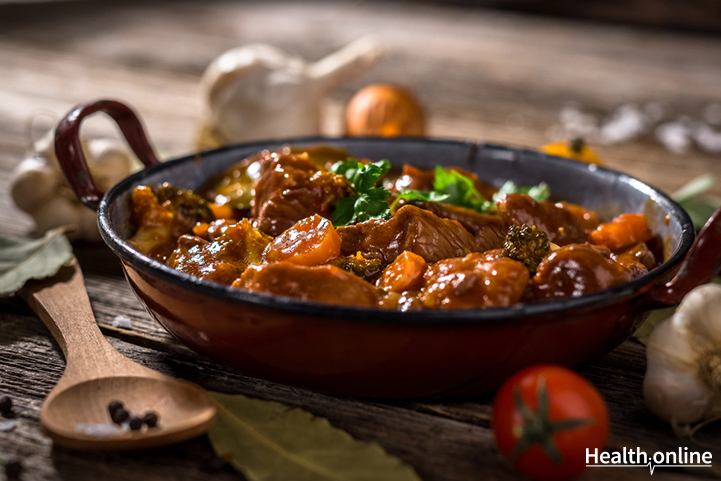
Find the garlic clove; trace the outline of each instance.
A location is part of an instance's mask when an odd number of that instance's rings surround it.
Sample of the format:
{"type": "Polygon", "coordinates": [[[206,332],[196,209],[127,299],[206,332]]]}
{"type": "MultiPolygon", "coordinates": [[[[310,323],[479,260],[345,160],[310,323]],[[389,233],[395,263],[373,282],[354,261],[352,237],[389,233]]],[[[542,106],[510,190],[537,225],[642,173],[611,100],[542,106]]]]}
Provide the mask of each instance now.
{"type": "Polygon", "coordinates": [[[670,369],[655,368],[648,368],[644,381],[644,397],[649,408],[654,414],[664,421],[679,424],[690,424],[702,419],[707,409],[708,401],[707,389],[696,380],[693,372],[681,372],[670,369]]]}
{"type": "Polygon", "coordinates": [[[320,80],[319,84],[322,89],[329,90],[341,83],[360,74],[375,64],[385,56],[386,49],[375,36],[366,36],[352,42],[341,49],[312,64],[308,68],[308,75],[312,78],[320,80]]]}
{"type": "MultiPolygon", "coordinates": [[[[77,200],[67,184],[58,164],[54,150],[54,131],[50,130],[33,144],[26,157],[16,168],[12,177],[10,189],[13,200],[18,207],[33,216],[36,222],[36,233],[41,235],[50,229],[61,226],[72,225],[75,229],[66,233],[71,240],[81,240],[96,241],[100,239],[95,213],[86,207],[77,200]]],[[[101,190],[106,191],[132,172],[133,164],[132,157],[127,146],[118,139],[92,138],[81,140],[88,165],[96,184],[101,190]]]]}
{"type": "Polygon", "coordinates": [[[660,418],[678,425],[691,424],[718,414],[721,410],[721,285],[708,284],[696,288],[687,295],[672,317],[657,326],[649,338],[647,346],[647,369],[643,387],[645,400],[650,410],[660,418]]]}
{"type": "Polygon", "coordinates": [[[72,226],[75,228],[66,233],[70,240],[75,240],[80,239],[81,233],[79,229],[80,219],[78,205],[74,201],[62,196],[57,196],[43,204],[31,213],[36,221],[36,230],[38,234],[42,234],[54,228],[64,226],[72,226]]]}
{"type": "Polygon", "coordinates": [[[28,152],[28,156],[36,156],[42,158],[46,158],[56,163],[57,161],[54,150],[55,129],[49,129],[48,131],[34,142],[28,152]]]}
{"type": "Polygon", "coordinates": [[[315,100],[314,98],[304,102],[302,98],[307,92],[301,87],[305,82],[306,63],[300,58],[288,55],[271,45],[255,44],[229,50],[212,62],[203,75],[201,85],[211,118],[222,136],[232,142],[239,142],[247,139],[268,136],[265,132],[274,129],[291,127],[289,135],[311,135],[318,132],[319,114],[303,106],[315,100]],[[292,119],[275,118],[286,113],[290,115],[292,119]],[[294,120],[299,117],[306,121],[302,124],[294,120]],[[288,112],[279,112],[283,107],[287,107],[288,112]]]}
{"type": "Polygon", "coordinates": [[[644,380],[644,397],[650,410],[660,418],[668,422],[672,420],[680,424],[695,422],[703,416],[708,399],[707,389],[697,377],[698,365],[697,354],[690,346],[686,337],[678,334],[681,318],[672,318],[654,328],[647,345],[647,370],[644,380]]]}
{"type": "Polygon", "coordinates": [[[366,38],[353,43],[321,60],[310,65],[301,58],[287,54],[272,46],[259,44],[240,47],[227,51],[212,62],[206,70],[201,81],[201,88],[206,110],[203,132],[199,142],[205,144],[208,136],[219,139],[211,143],[227,143],[274,138],[319,135],[321,122],[320,105],[323,97],[331,88],[366,69],[381,57],[382,48],[375,39],[366,38]]]}
{"type": "Polygon", "coordinates": [[[683,333],[692,340],[697,351],[702,352],[714,350],[719,350],[719,341],[721,341],[721,286],[709,284],[695,289],[687,295],[677,312],[684,319],[683,326],[687,330],[683,333]]]}
{"type": "Polygon", "coordinates": [[[22,161],[15,170],[10,181],[10,191],[12,199],[19,208],[25,212],[31,213],[43,204],[47,202],[56,195],[59,180],[58,173],[54,167],[48,164],[46,159],[31,157],[22,161]]]}
{"type": "Polygon", "coordinates": [[[658,338],[651,342],[651,336],[647,345],[647,352],[657,356],[656,361],[659,365],[676,368],[695,369],[698,361],[698,354],[686,335],[687,325],[689,321],[686,317],[677,312],[668,320],[658,326],[652,333],[653,337],[658,338]]]}
{"type": "Polygon", "coordinates": [[[84,146],[89,167],[94,180],[96,184],[101,191],[105,192],[121,180],[128,176],[132,168],[132,164],[130,156],[126,147],[120,140],[107,138],[89,139],[84,146]]]}

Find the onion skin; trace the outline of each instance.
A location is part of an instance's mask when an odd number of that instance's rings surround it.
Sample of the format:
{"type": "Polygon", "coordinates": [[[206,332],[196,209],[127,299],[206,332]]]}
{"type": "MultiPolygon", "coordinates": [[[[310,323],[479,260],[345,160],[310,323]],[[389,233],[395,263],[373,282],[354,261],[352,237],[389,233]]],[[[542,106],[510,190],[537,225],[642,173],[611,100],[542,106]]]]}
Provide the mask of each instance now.
{"type": "Polygon", "coordinates": [[[346,109],[346,133],[350,136],[380,136],[384,137],[405,136],[424,136],[426,132],[426,123],[424,111],[416,98],[409,90],[396,86],[384,84],[373,84],[362,89],[353,96],[346,109]]]}

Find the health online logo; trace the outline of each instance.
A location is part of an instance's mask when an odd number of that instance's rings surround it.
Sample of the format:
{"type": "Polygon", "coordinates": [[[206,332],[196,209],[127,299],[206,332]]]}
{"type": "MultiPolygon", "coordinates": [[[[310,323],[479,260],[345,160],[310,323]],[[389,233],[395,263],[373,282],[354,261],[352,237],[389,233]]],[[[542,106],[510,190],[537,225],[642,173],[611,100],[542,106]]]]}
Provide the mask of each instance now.
{"type": "Polygon", "coordinates": [[[586,467],[648,467],[652,476],[655,468],[666,467],[712,467],[712,452],[689,451],[687,447],[679,447],[677,451],[655,452],[651,457],[637,446],[636,451],[624,447],[622,451],[612,452],[599,452],[598,447],[592,453],[587,447],[586,452],[586,467]]]}

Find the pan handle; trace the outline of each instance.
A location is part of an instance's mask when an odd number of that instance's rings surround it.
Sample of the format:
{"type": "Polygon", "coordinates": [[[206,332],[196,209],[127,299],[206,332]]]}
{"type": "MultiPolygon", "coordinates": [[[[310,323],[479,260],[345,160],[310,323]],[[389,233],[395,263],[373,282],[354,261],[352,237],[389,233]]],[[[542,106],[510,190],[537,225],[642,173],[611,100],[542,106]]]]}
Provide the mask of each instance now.
{"type": "Polygon", "coordinates": [[[721,208],[719,208],[707,222],[695,240],[675,277],[663,285],[649,291],[646,296],[645,309],[647,302],[650,310],[679,304],[687,293],[699,286],[710,282],[721,271],[721,208]]]}
{"type": "Polygon", "coordinates": [[[103,112],[112,118],[117,124],[130,147],[141,162],[146,166],[151,166],[159,163],[148,141],[140,121],[134,111],[124,104],[113,100],[98,100],[76,106],[63,118],[56,129],[55,136],[55,150],[58,161],[71,187],[81,202],[96,211],[104,194],[99,190],[93,181],[81,144],[79,133],[80,126],[85,117],[99,111],[103,112]]]}

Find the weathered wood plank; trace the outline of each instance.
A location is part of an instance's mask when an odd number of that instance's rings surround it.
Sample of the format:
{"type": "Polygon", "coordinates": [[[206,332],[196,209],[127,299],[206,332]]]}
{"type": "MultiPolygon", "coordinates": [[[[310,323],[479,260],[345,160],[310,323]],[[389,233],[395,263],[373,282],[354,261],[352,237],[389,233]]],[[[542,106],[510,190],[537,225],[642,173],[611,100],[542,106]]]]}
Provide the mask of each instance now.
{"type": "MultiPolygon", "coordinates": [[[[148,349],[111,338],[112,344],[128,357],[166,374],[182,377],[212,390],[243,394],[297,406],[329,419],[334,425],[346,430],[358,439],[376,442],[416,468],[424,480],[474,480],[482,472],[489,479],[519,479],[496,450],[492,433],[485,423],[469,423],[469,416],[459,416],[457,412],[465,410],[477,417],[487,415],[489,408],[486,401],[468,400],[457,404],[425,403],[425,410],[409,404],[332,397],[246,377],[193,355],[148,349]]],[[[38,416],[42,400],[62,374],[64,363],[57,347],[40,321],[31,314],[20,314],[19,309],[11,313],[0,313],[0,365],[4,366],[0,390],[11,395],[17,403],[18,427],[9,433],[0,433],[0,458],[22,457],[28,467],[27,479],[94,479],[100,475],[120,480],[133,479],[140,470],[152,477],[171,476],[175,479],[203,479],[205,475],[194,460],[188,459],[187,450],[193,448],[207,453],[207,446],[201,441],[167,449],[134,455],[104,455],[102,464],[97,462],[97,456],[51,447],[48,440],[41,435],[38,416]]],[[[621,479],[634,479],[638,471],[629,469],[613,471],[621,479]]],[[[605,473],[600,470],[590,470],[585,479],[604,479],[605,473]]],[[[657,471],[661,479],[679,479],[674,473],[657,471]]]]}

